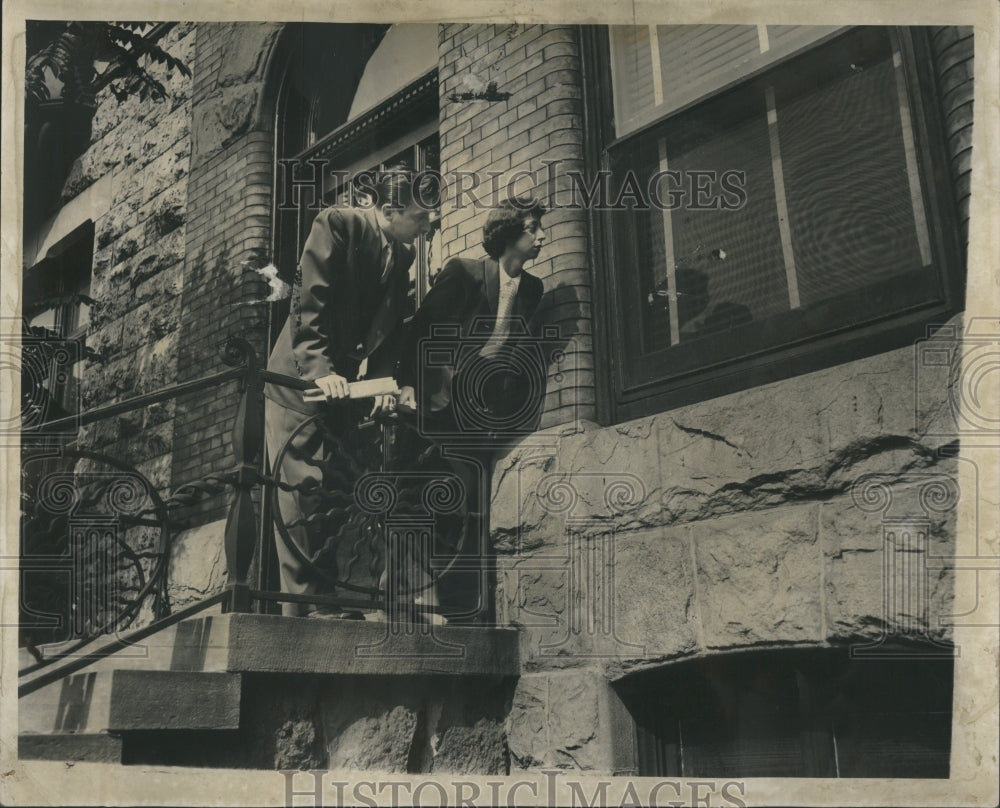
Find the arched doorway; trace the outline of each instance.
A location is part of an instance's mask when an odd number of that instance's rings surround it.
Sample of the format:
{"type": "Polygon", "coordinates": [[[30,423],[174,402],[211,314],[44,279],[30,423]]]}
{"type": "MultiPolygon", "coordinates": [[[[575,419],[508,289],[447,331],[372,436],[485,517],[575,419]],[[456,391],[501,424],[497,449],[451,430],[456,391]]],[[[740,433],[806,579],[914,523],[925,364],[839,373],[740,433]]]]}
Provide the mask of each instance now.
{"type": "MultiPolygon", "coordinates": [[[[275,148],[274,219],[272,257],[282,277],[290,284],[315,216],[324,206],[357,204],[360,192],[355,180],[360,173],[402,163],[415,170],[439,170],[438,119],[438,25],[307,24],[287,26],[276,63],[275,148]]],[[[417,257],[410,269],[409,316],[413,314],[440,263],[439,235],[417,241],[417,257]]],[[[261,544],[261,589],[278,589],[273,537],[265,537],[261,544]]],[[[288,299],[273,304],[271,335],[272,344],[288,314],[288,299]]],[[[264,532],[271,532],[270,502],[264,502],[262,523],[264,532]]]]}
{"type": "MultiPolygon", "coordinates": [[[[284,66],[276,112],[276,152],[278,159],[275,193],[276,218],[274,256],[280,274],[290,281],[312,221],[319,210],[333,204],[350,204],[358,200],[354,179],[359,173],[403,162],[416,171],[439,168],[437,56],[437,25],[315,24],[294,26],[287,33],[291,52],[284,66]]],[[[414,311],[440,264],[439,235],[419,241],[417,259],[411,269],[410,314],[414,311]]],[[[280,324],[287,312],[284,307],[276,313],[275,322],[280,324]]]]}

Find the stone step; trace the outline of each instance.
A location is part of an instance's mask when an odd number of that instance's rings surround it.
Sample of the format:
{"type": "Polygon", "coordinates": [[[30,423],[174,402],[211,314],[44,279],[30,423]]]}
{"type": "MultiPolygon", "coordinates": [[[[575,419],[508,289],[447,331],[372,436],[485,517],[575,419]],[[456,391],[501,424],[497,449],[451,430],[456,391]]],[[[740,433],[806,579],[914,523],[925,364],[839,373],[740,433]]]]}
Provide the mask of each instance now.
{"type": "MultiPolygon", "coordinates": [[[[242,672],[365,675],[420,674],[517,676],[519,672],[518,634],[514,629],[460,626],[394,625],[386,623],[348,620],[322,620],[263,614],[211,614],[190,618],[104,656],[101,647],[113,647],[118,638],[112,637],[89,644],[72,658],[57,662],[19,678],[18,687],[32,686],[58,674],[64,664],[80,662],[69,675],[120,670],[188,672],[242,672]],[[83,658],[90,653],[94,661],[83,658]]],[[[61,688],[62,677],[40,689],[61,688]]]]}
{"type": "Polygon", "coordinates": [[[87,734],[34,734],[20,735],[18,739],[18,755],[19,759],[64,761],[68,763],[82,761],[98,763],[121,763],[122,751],[122,738],[105,733],[87,734]]]}
{"type": "Polygon", "coordinates": [[[515,629],[460,626],[397,625],[353,620],[325,620],[249,614],[226,615],[229,621],[227,670],[237,672],[338,675],[414,676],[418,675],[471,676],[516,676],[520,674],[518,633],[515,629]]]}
{"type": "MultiPolygon", "coordinates": [[[[188,747],[228,765],[268,767],[281,756],[245,739],[284,737],[291,720],[270,702],[291,704],[303,688],[328,700],[343,692],[397,693],[385,677],[397,677],[400,699],[416,687],[436,698],[460,686],[503,694],[504,681],[519,676],[519,634],[516,630],[454,626],[401,625],[364,621],[291,618],[274,615],[222,614],[193,617],[130,646],[110,639],[103,647],[111,653],[64,660],[20,678],[19,743],[23,758],[100,761],[144,760],[173,765],[205,765],[185,758],[188,747]],[[239,758],[244,745],[254,757],[239,758]]],[[[362,723],[381,715],[382,705],[353,705],[362,723]]],[[[351,705],[338,702],[337,714],[349,714],[351,705]]]]}
{"type": "Polygon", "coordinates": [[[239,728],[242,676],[237,673],[123,670],[92,670],[74,674],[24,697],[19,701],[19,734],[21,738],[44,736],[96,737],[109,732],[148,730],[218,730],[239,728]]]}
{"type": "MultiPolygon", "coordinates": [[[[106,656],[102,651],[120,644],[121,636],[110,635],[95,640],[64,659],[42,667],[18,679],[19,687],[47,677],[54,670],[71,661],[80,660],[89,655],[95,659],[81,669],[86,671],[135,670],[190,671],[225,671],[227,662],[228,618],[220,613],[198,615],[168,627],[106,656]]],[[[72,648],[72,642],[59,645],[42,646],[41,650],[46,658],[53,658],[63,649],[72,648]]],[[[22,647],[20,654],[20,670],[35,665],[34,661],[22,647]]]]}

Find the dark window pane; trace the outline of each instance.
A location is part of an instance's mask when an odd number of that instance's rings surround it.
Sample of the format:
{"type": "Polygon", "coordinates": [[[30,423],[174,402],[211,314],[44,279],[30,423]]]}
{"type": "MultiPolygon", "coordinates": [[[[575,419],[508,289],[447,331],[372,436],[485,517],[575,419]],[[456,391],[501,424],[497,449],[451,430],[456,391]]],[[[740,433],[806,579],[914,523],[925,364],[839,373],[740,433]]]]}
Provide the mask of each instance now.
{"type": "Polygon", "coordinates": [[[831,711],[835,726],[841,777],[948,777],[953,679],[953,660],[947,656],[922,660],[854,659],[837,678],[839,700],[831,711]]]}
{"type": "Polygon", "coordinates": [[[878,777],[945,778],[949,777],[949,760],[951,721],[951,713],[868,713],[854,712],[837,726],[836,733],[840,777],[878,777]]]}
{"type": "Polygon", "coordinates": [[[803,777],[809,775],[805,770],[800,740],[797,733],[787,732],[768,736],[745,737],[737,740],[720,740],[684,746],[684,777],[803,777]]]}
{"type": "Polygon", "coordinates": [[[758,97],[751,110],[752,116],[736,122],[720,120],[718,129],[701,129],[701,137],[694,143],[694,128],[681,127],[680,139],[672,133],[668,140],[669,165],[687,178],[688,194],[686,205],[672,214],[674,251],[679,297],[680,336],[681,342],[726,329],[729,323],[743,323],[772,316],[789,308],[769,148],[769,135],[763,99],[758,97]],[[701,171],[710,171],[719,176],[731,170],[745,174],[746,203],[734,210],[698,209],[706,200],[722,198],[719,182],[703,183],[710,191],[699,195],[692,186],[701,171]],[[698,301],[700,311],[680,305],[685,295],[698,301]],[[683,144],[678,151],[671,147],[677,139],[683,144]],[[703,309],[700,295],[704,288],[703,309]]]}
{"type": "Polygon", "coordinates": [[[764,652],[679,663],[665,670],[640,674],[621,692],[637,721],[638,770],[641,776],[677,776],[700,777],[948,777],[953,661],[949,656],[894,660],[852,659],[848,648],[764,652]]]}
{"type": "Polygon", "coordinates": [[[896,73],[886,32],[879,31],[854,43],[842,43],[828,50],[821,65],[809,59],[794,81],[776,83],[777,117],[790,223],[801,302],[803,307],[928,264],[930,255],[922,257],[920,239],[927,243],[923,215],[916,223],[910,188],[910,171],[916,168],[912,145],[904,142],[896,73]]]}
{"type": "Polygon", "coordinates": [[[800,737],[802,725],[799,707],[800,699],[794,670],[779,658],[765,655],[757,658],[738,659],[707,667],[706,680],[710,683],[718,719],[709,723],[688,712],[683,723],[685,776],[808,776],[800,737]]]}
{"type": "Polygon", "coordinates": [[[638,769],[640,773],[655,772],[662,776],[679,776],[683,774],[680,755],[680,746],[677,722],[667,719],[659,726],[655,726],[652,722],[648,725],[637,724],[638,769]]]}
{"type": "Polygon", "coordinates": [[[741,98],[736,104],[732,95],[679,118],[663,133],[652,132],[644,138],[633,161],[618,171],[619,183],[630,169],[650,193],[651,209],[633,211],[639,280],[632,306],[640,313],[642,353],[651,353],[789,310],[789,304],[769,147],[769,135],[763,96],[759,93],[741,98]],[[731,185],[723,187],[719,179],[727,172],[745,190],[746,202],[740,205],[731,185]],[[662,170],[671,171],[648,189],[649,179],[662,170]],[[674,209],[664,210],[656,204],[657,198],[674,209]]]}

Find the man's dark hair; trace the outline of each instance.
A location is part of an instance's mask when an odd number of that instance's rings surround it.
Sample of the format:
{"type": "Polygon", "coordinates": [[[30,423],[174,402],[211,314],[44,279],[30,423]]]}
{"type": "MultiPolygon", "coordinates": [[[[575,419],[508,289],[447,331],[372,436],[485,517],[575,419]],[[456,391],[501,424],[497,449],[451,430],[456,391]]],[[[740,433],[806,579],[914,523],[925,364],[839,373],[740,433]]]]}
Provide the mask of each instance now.
{"type": "Polygon", "coordinates": [[[539,220],[548,212],[541,202],[532,197],[520,197],[503,200],[498,207],[490,211],[483,229],[483,245],[488,255],[494,259],[499,259],[508,245],[517,241],[523,234],[525,221],[539,220]]]}
{"type": "Polygon", "coordinates": [[[415,172],[404,164],[397,164],[375,173],[373,185],[367,190],[371,190],[374,204],[378,207],[388,203],[395,208],[404,208],[416,201],[422,208],[429,209],[437,207],[440,196],[440,175],[434,171],[425,171],[415,172]]]}

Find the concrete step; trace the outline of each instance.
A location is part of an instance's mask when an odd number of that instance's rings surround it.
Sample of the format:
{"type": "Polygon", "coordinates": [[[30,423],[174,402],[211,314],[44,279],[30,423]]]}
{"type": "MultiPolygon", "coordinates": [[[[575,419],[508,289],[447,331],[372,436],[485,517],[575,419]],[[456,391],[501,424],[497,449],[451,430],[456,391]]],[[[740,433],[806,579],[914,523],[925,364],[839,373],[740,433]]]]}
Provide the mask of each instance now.
{"type": "MultiPolygon", "coordinates": [[[[421,674],[517,676],[519,672],[518,634],[514,629],[458,626],[399,625],[355,620],[325,620],[265,615],[229,613],[193,617],[105,656],[101,648],[111,648],[120,638],[111,637],[89,644],[71,659],[60,661],[19,678],[19,689],[52,678],[64,663],[78,662],[72,674],[121,670],[141,670],[203,672],[258,672],[363,675],[421,674]]],[[[43,685],[43,689],[59,685],[58,681],[43,685]]]]}
{"type": "MultiPolygon", "coordinates": [[[[518,632],[508,629],[398,625],[363,621],[290,618],[275,615],[221,614],[191,618],[124,648],[113,639],[82,649],[92,653],[102,647],[111,652],[54,663],[21,678],[19,686],[24,688],[19,701],[19,747],[24,758],[115,762],[137,754],[136,749],[159,749],[165,760],[180,760],[187,745],[207,744],[209,751],[221,743],[217,739],[239,731],[242,737],[255,737],[261,723],[278,720],[240,706],[245,692],[258,692],[262,687],[288,701],[300,688],[335,679],[358,682],[381,681],[378,690],[385,690],[385,677],[398,677],[403,691],[417,682],[437,681],[437,689],[449,682],[479,682],[486,688],[519,674],[518,632]]],[[[279,728],[289,717],[280,716],[279,728]]]]}
{"type": "Polygon", "coordinates": [[[122,753],[122,738],[106,733],[94,734],[21,734],[18,739],[18,755],[19,759],[75,762],[82,761],[100,763],[121,763],[122,753]]]}
{"type": "Polygon", "coordinates": [[[19,749],[23,749],[22,757],[48,759],[108,760],[121,753],[121,741],[117,733],[133,731],[212,730],[234,730],[239,728],[242,675],[233,673],[124,670],[95,670],[73,674],[20,700],[19,708],[19,749]]]}

